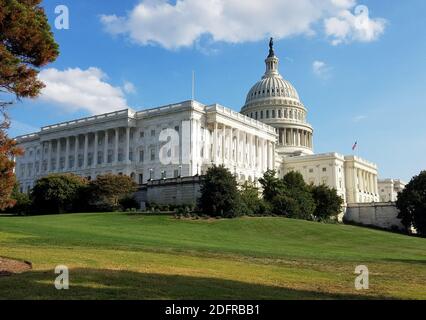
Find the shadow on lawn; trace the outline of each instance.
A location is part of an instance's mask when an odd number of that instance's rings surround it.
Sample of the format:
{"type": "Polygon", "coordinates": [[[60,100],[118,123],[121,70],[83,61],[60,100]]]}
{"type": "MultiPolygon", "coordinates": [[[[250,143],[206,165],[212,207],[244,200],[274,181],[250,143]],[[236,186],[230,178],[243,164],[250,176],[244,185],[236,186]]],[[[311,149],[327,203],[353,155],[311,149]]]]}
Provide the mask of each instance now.
{"type": "Polygon", "coordinates": [[[0,299],[52,299],[56,300],[69,299],[182,299],[254,299],[258,300],[267,299],[370,299],[379,297],[346,294],[347,295],[298,290],[272,286],[252,284],[230,280],[174,275],[148,274],[134,272],[91,269],[71,269],[70,274],[70,290],[55,290],[54,284],[55,274],[51,271],[34,271],[10,277],[0,278],[0,299]]]}

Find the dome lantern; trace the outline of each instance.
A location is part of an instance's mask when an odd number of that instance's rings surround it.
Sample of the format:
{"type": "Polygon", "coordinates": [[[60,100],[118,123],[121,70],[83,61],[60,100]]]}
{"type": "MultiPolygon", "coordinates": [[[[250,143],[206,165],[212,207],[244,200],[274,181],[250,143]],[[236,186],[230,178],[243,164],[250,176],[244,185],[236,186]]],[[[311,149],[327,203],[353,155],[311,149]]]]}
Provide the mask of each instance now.
{"type": "Polygon", "coordinates": [[[279,60],[275,55],[273,47],[273,38],[270,39],[269,48],[269,54],[266,60],[265,61],[266,67],[266,71],[264,76],[263,79],[267,77],[277,76],[281,77],[278,70],[279,60]]]}

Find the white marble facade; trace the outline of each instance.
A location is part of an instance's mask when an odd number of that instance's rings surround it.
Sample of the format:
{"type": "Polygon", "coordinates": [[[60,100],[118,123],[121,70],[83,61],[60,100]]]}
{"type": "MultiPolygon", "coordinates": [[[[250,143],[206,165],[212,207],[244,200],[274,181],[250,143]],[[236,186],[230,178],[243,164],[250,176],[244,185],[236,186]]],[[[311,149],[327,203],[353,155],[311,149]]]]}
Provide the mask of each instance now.
{"type": "Polygon", "coordinates": [[[337,153],[314,154],[313,128],[307,121],[307,108],[303,105],[295,88],[281,76],[278,70],[279,61],[271,47],[266,62],[266,71],[262,79],[253,86],[240,113],[219,105],[206,105],[192,100],[142,111],[124,110],[43,127],[40,132],[15,138],[26,153],[17,159],[16,172],[22,191],[28,192],[39,178],[48,174],[70,172],[92,179],[101,174],[109,173],[130,175],[140,185],[152,180],[201,175],[213,164],[223,164],[235,174],[239,181],[256,181],[267,169],[275,169],[280,176],[290,171],[300,171],[307,183],[324,184],[334,187],[347,203],[364,203],[380,201],[377,177],[377,165],[354,156],[344,156],[337,153]]]}
{"type": "Polygon", "coordinates": [[[394,202],[396,201],[398,197],[398,193],[403,191],[405,189],[406,183],[398,179],[382,179],[378,181],[379,194],[381,203],[382,202],[394,202]]]}
{"type": "Polygon", "coordinates": [[[207,106],[195,101],[188,101],[139,112],[124,110],[44,127],[39,133],[18,137],[18,141],[25,151],[24,156],[17,158],[16,174],[23,191],[31,189],[37,179],[48,174],[71,172],[92,179],[98,175],[106,173],[125,174],[133,177],[137,183],[144,184],[150,179],[159,179],[202,174],[212,164],[223,164],[242,180],[254,181],[268,169],[273,169],[275,161],[275,146],[276,136],[275,129],[261,122],[249,118],[239,113],[218,105],[207,106]],[[175,134],[178,139],[176,144],[171,143],[171,137],[175,134]]]}

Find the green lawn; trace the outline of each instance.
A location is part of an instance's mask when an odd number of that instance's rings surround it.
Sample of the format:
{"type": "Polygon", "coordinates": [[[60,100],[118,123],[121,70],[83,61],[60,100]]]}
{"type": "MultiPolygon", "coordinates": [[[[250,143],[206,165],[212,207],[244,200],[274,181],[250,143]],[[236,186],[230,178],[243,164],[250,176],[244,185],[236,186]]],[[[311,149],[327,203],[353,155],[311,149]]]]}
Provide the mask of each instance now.
{"type": "Polygon", "coordinates": [[[232,220],[179,220],[165,216],[140,216],[121,213],[104,213],[30,217],[0,217],[0,256],[31,261],[34,268],[31,272],[11,277],[0,277],[0,298],[69,299],[243,299],[298,299],[393,298],[426,299],[426,239],[415,238],[358,227],[339,225],[331,225],[279,218],[244,218],[232,220]],[[54,288],[54,268],[58,265],[67,265],[70,269],[70,291],[59,291],[54,288]],[[363,291],[354,290],[355,267],[362,264],[368,266],[370,273],[370,289],[363,291]]]}

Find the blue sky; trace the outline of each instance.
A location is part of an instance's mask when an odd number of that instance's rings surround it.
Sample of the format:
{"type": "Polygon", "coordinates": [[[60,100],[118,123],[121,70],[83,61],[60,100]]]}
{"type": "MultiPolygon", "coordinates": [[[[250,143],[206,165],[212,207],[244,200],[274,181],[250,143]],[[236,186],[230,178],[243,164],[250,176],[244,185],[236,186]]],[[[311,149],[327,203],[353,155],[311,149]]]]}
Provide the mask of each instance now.
{"type": "Polygon", "coordinates": [[[263,74],[269,36],[275,36],[275,51],[280,60],[280,73],[295,86],[309,111],[308,119],[315,129],[315,151],[319,153],[332,151],[351,155],[353,142],[358,141],[356,154],[378,164],[380,177],[409,179],[425,167],[426,149],[426,37],[425,0],[398,1],[312,0],[269,0],[270,8],[264,9],[265,1],[219,0],[146,1],[132,0],[113,1],[47,0],[42,2],[53,28],[56,19],[55,8],[59,5],[66,5],[69,10],[70,26],[69,30],[53,30],[61,51],[60,58],[42,71],[41,77],[48,85],[41,98],[33,101],[25,100],[16,104],[10,111],[14,123],[10,131],[11,136],[28,133],[42,126],[128,106],[137,110],[191,99],[192,70],[196,71],[196,99],[207,104],[218,103],[239,111],[250,88],[263,74]],[[363,8],[368,8],[367,28],[356,24],[363,8]],[[58,86],[65,90],[58,95],[58,86]]]}

